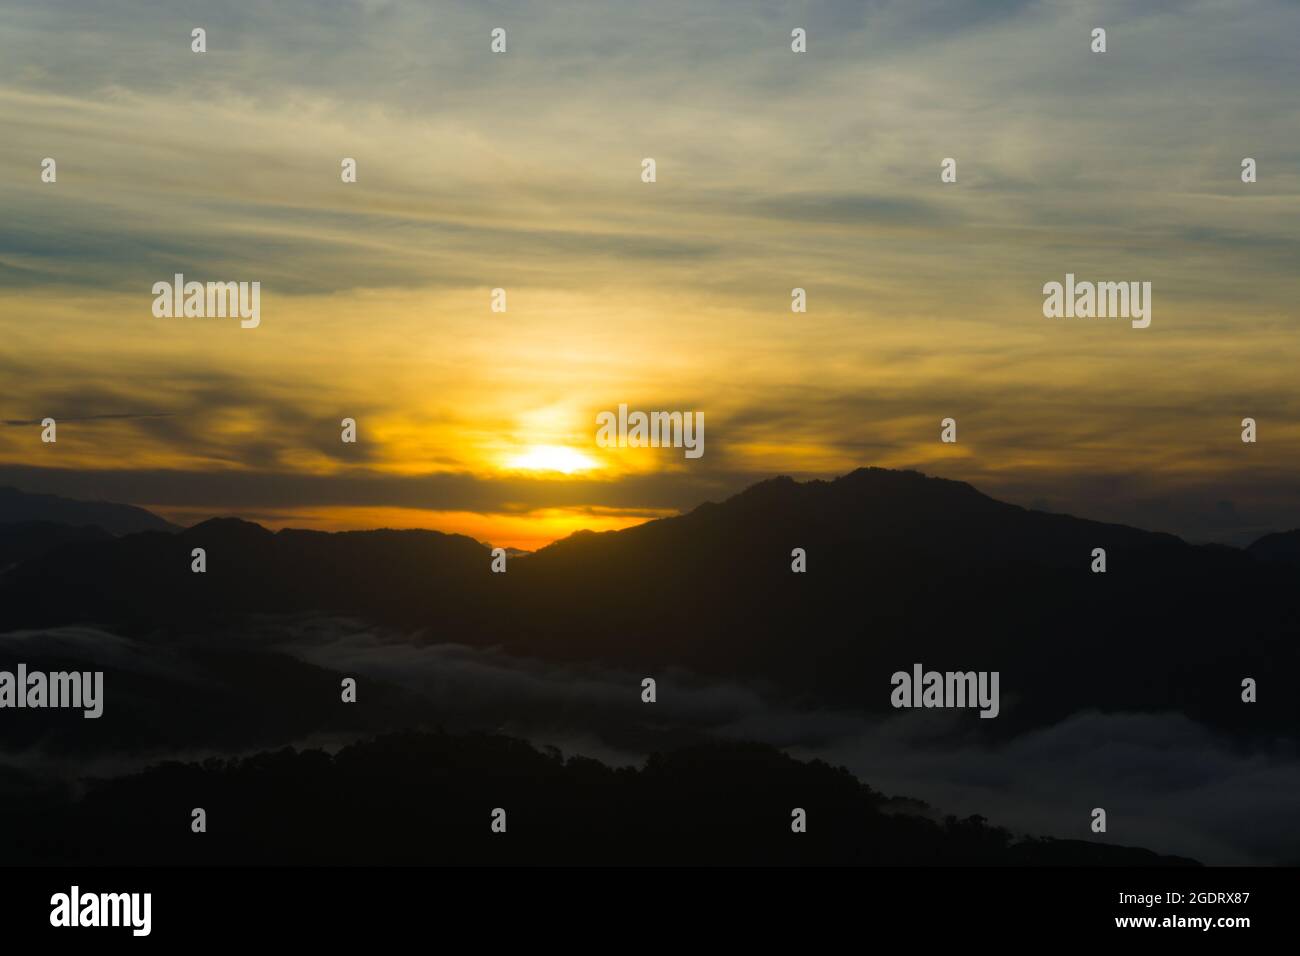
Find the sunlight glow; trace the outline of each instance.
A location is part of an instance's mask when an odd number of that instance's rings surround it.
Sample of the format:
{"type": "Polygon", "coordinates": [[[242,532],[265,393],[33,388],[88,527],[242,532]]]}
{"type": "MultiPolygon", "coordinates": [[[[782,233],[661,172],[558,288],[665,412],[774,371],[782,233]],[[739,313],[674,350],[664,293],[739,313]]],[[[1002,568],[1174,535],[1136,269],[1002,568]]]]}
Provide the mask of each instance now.
{"type": "Polygon", "coordinates": [[[551,445],[536,445],[528,448],[524,452],[509,459],[506,463],[507,469],[533,471],[556,472],[568,475],[597,468],[597,463],[590,457],[574,449],[563,446],[551,445]]]}

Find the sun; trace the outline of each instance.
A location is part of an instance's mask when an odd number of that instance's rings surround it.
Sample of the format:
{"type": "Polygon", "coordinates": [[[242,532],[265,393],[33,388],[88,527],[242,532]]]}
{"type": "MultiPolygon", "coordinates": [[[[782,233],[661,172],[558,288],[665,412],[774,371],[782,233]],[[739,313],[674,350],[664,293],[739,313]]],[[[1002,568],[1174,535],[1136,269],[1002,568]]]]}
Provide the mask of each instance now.
{"type": "Polygon", "coordinates": [[[567,475],[596,468],[597,464],[592,458],[572,448],[555,445],[535,445],[507,460],[505,464],[508,469],[533,471],[556,472],[567,475]]]}

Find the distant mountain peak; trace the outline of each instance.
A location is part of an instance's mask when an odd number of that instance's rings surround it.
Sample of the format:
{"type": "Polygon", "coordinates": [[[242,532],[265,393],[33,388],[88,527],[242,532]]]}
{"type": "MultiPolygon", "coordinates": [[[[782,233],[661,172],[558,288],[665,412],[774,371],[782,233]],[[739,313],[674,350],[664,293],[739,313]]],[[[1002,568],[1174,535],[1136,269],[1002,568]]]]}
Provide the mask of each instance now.
{"type": "Polygon", "coordinates": [[[904,488],[923,488],[928,491],[971,496],[993,500],[967,482],[929,475],[913,469],[892,469],[872,466],[858,468],[827,483],[832,486],[851,487],[857,489],[868,487],[893,490],[904,488]]]}
{"type": "Polygon", "coordinates": [[[899,507],[940,506],[958,502],[967,507],[1016,508],[985,495],[966,482],[930,476],[918,471],[865,466],[832,479],[811,479],[800,481],[787,475],[762,480],[721,502],[704,506],[704,510],[719,507],[727,509],[779,508],[819,502],[830,506],[863,503],[886,499],[899,507]]]}
{"type": "Polygon", "coordinates": [[[1247,551],[1257,558],[1271,562],[1300,564],[1300,528],[1290,531],[1267,534],[1249,545],[1247,551]]]}
{"type": "Polygon", "coordinates": [[[207,535],[216,534],[225,537],[241,536],[246,537],[273,537],[274,533],[259,524],[236,517],[225,516],[208,519],[190,527],[183,533],[187,536],[198,534],[207,535]]]}
{"type": "Polygon", "coordinates": [[[26,492],[11,486],[2,486],[0,490],[0,523],[34,522],[39,521],[74,526],[95,526],[114,535],[122,535],[145,531],[178,531],[178,527],[151,512],[135,506],[101,501],[84,501],[50,494],[26,492]]]}

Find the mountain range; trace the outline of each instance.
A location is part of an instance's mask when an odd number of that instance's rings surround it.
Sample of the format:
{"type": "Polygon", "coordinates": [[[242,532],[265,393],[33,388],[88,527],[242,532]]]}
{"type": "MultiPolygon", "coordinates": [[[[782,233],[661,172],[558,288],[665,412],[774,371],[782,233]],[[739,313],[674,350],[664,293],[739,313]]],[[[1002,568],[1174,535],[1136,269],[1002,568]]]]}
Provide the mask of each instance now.
{"type": "Polygon", "coordinates": [[[0,524],[20,522],[47,522],[81,527],[92,526],[115,536],[151,530],[169,531],[178,530],[177,526],[146,510],[135,506],[103,502],[82,501],[49,494],[29,493],[8,486],[0,487],[0,524]]]}
{"type": "MultiPolygon", "coordinates": [[[[430,531],[274,532],[238,519],[214,519],[178,532],[146,531],[119,537],[93,536],[37,547],[0,577],[0,628],[89,625],[148,640],[218,632],[252,615],[318,613],[345,615],[415,633],[422,642],[451,641],[551,660],[600,662],[655,674],[674,667],[707,677],[758,683],[793,701],[888,712],[890,676],[917,663],[940,670],[999,671],[1004,702],[999,720],[977,722],[978,733],[1016,732],[1081,710],[1181,712],[1232,735],[1294,734],[1300,701],[1282,682],[1300,663],[1300,589],[1294,587],[1298,532],[1268,536],[1249,549],[1190,544],[1170,535],[1026,509],[994,500],[964,483],[881,469],[862,469],[832,481],[766,480],[721,503],[620,531],[575,534],[492,573],[488,548],[470,538],[430,531]],[[1242,679],[1259,683],[1258,704],[1242,704],[1242,679]],[[207,573],[190,571],[195,547],[206,552],[207,573]],[[806,551],[806,573],[791,571],[795,548],[806,551]],[[1095,548],[1105,549],[1106,571],[1093,572],[1095,548]]],[[[31,529],[0,531],[0,550],[14,551],[13,539],[31,529]]]]}
{"type": "MultiPolygon", "coordinates": [[[[174,839],[160,832],[137,844],[92,839],[84,820],[131,819],[148,828],[172,788],[224,792],[248,829],[232,835],[212,861],[313,859],[309,830],[258,828],[266,779],[282,788],[343,787],[355,809],[371,805],[355,773],[363,765],[394,783],[421,753],[451,762],[427,782],[442,787],[459,760],[482,769],[507,755],[522,779],[536,769],[526,748],[480,734],[506,728],[533,742],[561,737],[581,748],[597,742],[607,764],[654,753],[686,788],[719,736],[816,744],[894,719],[890,676],[913,669],[999,672],[1002,700],[997,719],[981,720],[975,710],[929,714],[933,725],[893,751],[911,758],[936,746],[961,780],[996,754],[1068,746],[1079,728],[1142,728],[1134,719],[1187,721],[1212,736],[1196,760],[1288,769],[1300,728],[1300,708],[1289,677],[1300,663],[1300,531],[1268,535],[1246,549],[1187,543],[1173,536],[1017,507],[987,497],[965,483],[870,467],[831,481],[767,480],[721,502],[617,532],[580,532],[530,554],[510,553],[505,573],[493,573],[490,547],[467,537],[422,530],[274,531],[231,517],[177,529],[139,509],[94,504],[111,527],[84,523],[79,503],[7,490],[0,532],[0,670],[16,663],[108,672],[105,717],[94,721],[36,710],[6,711],[0,731],[0,806],[16,817],[47,808],[30,826],[79,832],[105,862],[175,859],[174,839]],[[340,705],[340,681],[358,678],[358,705],[340,705]],[[645,677],[657,681],[658,703],[649,710],[640,697],[645,677]],[[1257,681],[1258,702],[1243,702],[1243,679],[1257,681]],[[1105,549],[1106,572],[1094,571],[1096,548],[1105,549]],[[203,549],[206,571],[192,571],[195,549],[203,549]],[[107,780],[85,791],[86,774],[107,780]],[[796,548],[807,570],[792,570],[796,548]]],[[[631,779],[585,756],[546,767],[554,782],[519,801],[616,800],[639,808],[641,822],[599,816],[567,850],[545,838],[531,846],[549,861],[598,862],[606,851],[681,863],[705,836],[685,802],[672,825],[687,835],[656,850],[641,838],[666,798],[654,776],[631,779]]],[[[937,862],[1156,862],[1149,855],[1092,841],[1014,842],[1007,832],[954,818],[937,829],[916,822],[878,823],[877,862],[903,862],[913,853],[937,862]]],[[[752,806],[718,849],[697,861],[870,862],[867,845],[822,843],[813,852],[767,842],[745,848],[752,806]]],[[[1181,766],[1124,770],[1125,736],[1094,781],[1116,807],[1151,814],[1140,780],[1194,772],[1181,766]]],[[[364,814],[337,830],[362,848],[341,861],[432,860],[435,846],[364,845],[384,828],[364,814]]],[[[746,774],[776,773],[777,752],[743,750],[746,774]]],[[[436,843],[457,859],[474,860],[483,848],[445,832],[436,843]]],[[[33,861],[85,861],[39,840],[22,851],[33,861]]],[[[1078,835],[1085,795],[1050,800],[1078,835]]],[[[835,785],[815,767],[779,771],[814,788],[835,785]]],[[[1017,792],[991,788],[1014,821],[1017,792]]],[[[849,786],[836,813],[857,813],[849,786]]]]}

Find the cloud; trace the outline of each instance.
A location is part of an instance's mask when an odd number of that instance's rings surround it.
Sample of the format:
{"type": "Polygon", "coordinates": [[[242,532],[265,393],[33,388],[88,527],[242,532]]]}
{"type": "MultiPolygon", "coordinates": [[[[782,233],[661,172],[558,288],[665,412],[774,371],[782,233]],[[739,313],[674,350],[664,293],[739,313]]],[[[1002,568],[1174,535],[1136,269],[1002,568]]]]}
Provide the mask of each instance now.
{"type": "Polygon", "coordinates": [[[344,622],[316,618],[283,628],[281,623],[248,639],[258,643],[289,638],[280,648],[318,666],[371,676],[424,694],[448,711],[488,721],[495,727],[602,759],[628,763],[672,739],[673,728],[775,744],[803,759],[819,758],[848,768],[863,781],[885,793],[922,799],[943,812],[982,815],[1017,832],[1089,840],[1092,807],[1105,807],[1108,818],[1107,842],[1142,847],[1225,865],[1280,864],[1300,860],[1300,818],[1292,796],[1300,782],[1300,759],[1285,745],[1273,751],[1244,749],[1178,714],[1078,713],[1061,722],[997,744],[979,740],[964,727],[961,714],[918,712],[882,719],[845,711],[807,711],[772,702],[759,690],[734,683],[706,683],[686,673],[659,674],[659,700],[650,719],[639,697],[641,674],[582,665],[556,666],[452,644],[430,644],[344,622]]]}
{"type": "Polygon", "coordinates": [[[1295,197],[1300,194],[1300,68],[1291,50],[1300,8],[1277,0],[1184,3],[878,2],[615,4],[594,15],[588,3],[427,5],[410,0],[295,1],[256,8],[234,2],[120,3],[110,10],[55,0],[0,6],[0,127],[0,327],[6,335],[4,421],[99,417],[92,428],[61,430],[58,448],[39,448],[19,429],[0,429],[0,460],[72,487],[71,472],[124,469],[101,484],[116,490],[134,473],[156,488],[142,504],[281,512],[294,498],[283,476],[306,475],[304,495],[342,505],[500,508],[519,500],[601,507],[688,507],[777,472],[824,477],[866,464],[916,467],[1063,510],[1242,543],[1257,531],[1300,525],[1294,489],[1300,406],[1290,379],[1297,360],[1295,197]],[[591,445],[591,411],[625,402],[705,411],[709,449],[688,478],[672,458],[605,456],[603,473],[649,495],[638,503],[598,481],[507,496],[499,467],[531,443],[591,445]],[[1154,282],[1152,329],[1042,320],[1040,287],[1066,273],[1154,282]],[[263,325],[251,333],[219,320],[157,320],[149,313],[151,283],[174,275],[263,282],[263,325]],[[1260,418],[1262,439],[1245,460],[1232,428],[1247,413],[1260,418]],[[935,423],[949,414],[960,421],[960,445],[939,448],[935,423]],[[346,448],[334,439],[342,416],[362,422],[362,441],[346,448]],[[1105,56],[1088,52],[1089,30],[1103,20],[1111,33],[1105,56]],[[510,312],[495,317],[484,304],[491,288],[509,288],[510,312]],[[1242,185],[1237,164],[1247,154],[1260,160],[1261,181],[1242,185]],[[473,476],[430,479],[428,495],[407,493],[403,479],[428,474],[473,476]],[[509,53],[488,53],[488,29],[508,27],[509,53]],[[40,183],[37,162],[57,156],[59,183],[40,183]],[[789,52],[791,26],[809,30],[809,53],[789,52]],[[206,27],[211,53],[190,53],[189,31],[206,27]],[[659,183],[639,183],[642,157],[659,160],[659,183]],[[1108,480],[1131,491],[1125,500],[1103,497],[1092,486],[1108,480]],[[939,160],[958,160],[958,184],[938,182],[939,160]],[[808,290],[809,313],[788,312],[792,287],[808,290]],[[343,156],[358,159],[358,184],[338,180],[343,156]],[[106,420],[129,409],[155,409],[167,418],[106,420]],[[555,419],[540,437],[528,416],[554,407],[555,419]]]}
{"type": "MultiPolygon", "coordinates": [[[[512,734],[618,765],[639,764],[648,754],[707,736],[769,742],[802,759],[818,758],[845,767],[878,791],[927,801],[937,813],[980,814],[1019,833],[1088,840],[1092,807],[1107,809],[1107,842],[1188,856],[1213,864],[1244,865],[1293,863],[1300,858],[1295,791],[1300,782],[1300,763],[1290,743],[1250,748],[1226,740],[1180,715],[1079,712],[1057,724],[994,742],[972,733],[968,713],[920,711],[882,719],[852,711],[809,710],[773,700],[764,690],[735,682],[704,681],[682,670],[658,673],[658,703],[641,703],[641,673],[581,663],[558,665],[430,639],[430,634],[380,631],[359,621],[313,616],[257,618],[226,637],[225,648],[287,655],[308,664],[409,691],[423,698],[427,719],[451,729],[478,729],[512,734]]],[[[205,684],[211,680],[182,645],[165,650],[90,628],[62,628],[0,634],[0,654],[17,659],[78,661],[119,674],[130,672],[173,682],[205,684]]],[[[2,755],[4,764],[71,777],[136,770],[147,760],[201,758],[209,753],[195,748],[171,753],[99,746],[92,763],[40,748],[2,755]]],[[[337,748],[361,733],[305,736],[296,724],[295,739],[278,744],[337,748]]],[[[274,739],[281,727],[259,728],[274,739]]]]}
{"type": "Polygon", "coordinates": [[[90,627],[61,627],[48,629],[19,630],[0,633],[0,654],[11,660],[75,660],[85,667],[96,669],[131,671],[167,679],[198,683],[208,681],[201,671],[170,652],[143,645],[133,640],[90,627]]]}
{"type": "Polygon", "coordinates": [[[1291,795],[1300,783],[1300,763],[1293,752],[1246,752],[1177,714],[1077,714],[1057,725],[1029,733],[1000,746],[936,746],[920,739],[905,717],[869,727],[819,747],[794,747],[792,753],[842,764],[877,788],[916,797],[959,815],[978,813],[1013,830],[1076,839],[1098,839],[1089,829],[1093,807],[1107,809],[1106,842],[1143,847],[1221,865],[1293,865],[1300,857],[1297,811],[1291,795]]]}
{"type": "Polygon", "coordinates": [[[974,233],[1003,269],[1017,270],[1063,244],[1075,255],[1097,253],[1140,232],[1147,270],[1178,264],[1189,244],[1284,278],[1295,242],[1287,228],[1288,157],[1300,146],[1287,96],[1298,73],[1284,40],[1300,19],[1293,5],[1275,2],[1169,7],[1110,3],[1088,15],[1107,19],[1114,43],[1099,74],[1086,43],[1091,20],[1076,11],[1030,3],[814,3],[800,9],[717,1],[658,6],[652,15],[625,4],[591,17],[585,3],[569,2],[528,9],[456,5],[434,11],[418,3],[290,3],[255,12],[233,3],[115,5],[113,14],[60,3],[4,8],[0,50],[13,78],[0,107],[18,144],[4,158],[65,154],[58,190],[9,187],[0,248],[14,282],[126,283],[170,273],[173,262],[215,274],[259,268],[287,294],[374,287],[480,283],[503,268],[538,282],[578,266],[608,274],[605,255],[659,262],[641,281],[657,282],[682,257],[715,256],[721,269],[746,269],[749,252],[776,249],[793,266],[846,246],[861,261],[896,256],[888,229],[849,237],[824,230],[827,223],[903,227],[928,241],[902,258],[932,274],[970,271],[960,255],[935,268],[944,237],[957,225],[968,253],[974,233]],[[1201,143],[1259,144],[1262,123],[1273,163],[1255,190],[1284,201],[1224,203],[1239,155],[1211,163],[1201,143]],[[652,204],[632,188],[641,155],[660,158],[663,180],[652,204]],[[937,190],[938,159],[956,153],[966,188],[937,190]],[[363,187],[348,193],[337,184],[338,156],[358,157],[363,187]],[[487,33],[500,20],[514,38],[506,56],[488,54],[487,33]],[[787,48],[794,18],[811,31],[810,52],[796,58],[787,48]],[[190,53],[189,30],[207,23],[211,53],[190,53]],[[792,259],[781,237],[799,224],[806,255],[792,259]]]}
{"type": "MultiPolygon", "coordinates": [[[[64,415],[59,417],[58,421],[82,422],[155,419],[168,417],[168,413],[119,413],[115,414],[108,414],[73,416],[64,415]]],[[[43,419],[32,419],[28,420],[6,420],[0,421],[0,425],[13,426],[38,426],[43,423],[43,419]]]]}
{"type": "Polygon", "coordinates": [[[656,474],[613,481],[565,481],[520,477],[485,478],[464,472],[409,476],[379,474],[363,471],[314,476],[285,472],[242,471],[218,473],[137,470],[97,471],[57,471],[0,465],[0,483],[78,498],[145,501],[157,506],[179,506],[196,500],[221,513],[242,512],[249,509],[297,506],[387,506],[440,511],[519,512],[540,508],[616,509],[633,513],[692,507],[719,486],[690,474],[656,474]]]}

